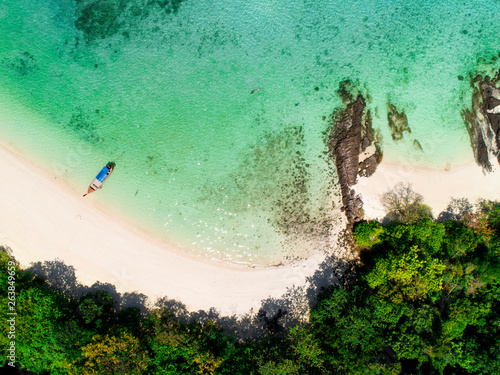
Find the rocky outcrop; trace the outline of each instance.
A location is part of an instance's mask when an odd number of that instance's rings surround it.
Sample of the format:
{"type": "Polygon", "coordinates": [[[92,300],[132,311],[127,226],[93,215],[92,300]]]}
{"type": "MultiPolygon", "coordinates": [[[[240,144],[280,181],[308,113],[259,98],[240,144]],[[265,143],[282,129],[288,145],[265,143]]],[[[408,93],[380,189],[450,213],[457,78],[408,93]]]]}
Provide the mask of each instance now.
{"type": "Polygon", "coordinates": [[[381,160],[381,156],[380,154],[376,152],[359,163],[359,173],[358,171],[359,176],[364,177],[368,177],[372,175],[375,171],[377,167],[381,160]]]}
{"type": "Polygon", "coordinates": [[[479,75],[473,78],[470,78],[471,86],[473,90],[471,108],[463,111],[462,113],[468,132],[476,163],[482,167],[484,172],[491,172],[492,168],[492,160],[500,164],[500,88],[499,90],[500,72],[492,79],[488,76],[483,77],[479,75]]]}
{"type": "Polygon", "coordinates": [[[338,92],[344,102],[345,108],[335,111],[332,117],[333,127],[328,139],[328,146],[331,154],[335,159],[342,196],[343,209],[349,223],[360,221],[363,217],[363,203],[360,197],[353,188],[357,181],[358,176],[370,176],[374,172],[382,157],[379,134],[374,132],[371,126],[371,117],[369,111],[365,111],[366,107],[365,100],[361,94],[352,95],[353,85],[349,82],[343,82],[338,92]],[[375,146],[375,151],[369,156],[367,151],[370,146],[375,146]],[[360,156],[365,158],[360,162],[360,156]]]}
{"type": "Polygon", "coordinates": [[[372,128],[372,121],[371,112],[368,110],[365,115],[361,132],[361,149],[360,158],[364,158],[359,164],[359,168],[358,175],[362,177],[370,177],[375,171],[382,158],[381,138],[380,133],[372,128]]]}

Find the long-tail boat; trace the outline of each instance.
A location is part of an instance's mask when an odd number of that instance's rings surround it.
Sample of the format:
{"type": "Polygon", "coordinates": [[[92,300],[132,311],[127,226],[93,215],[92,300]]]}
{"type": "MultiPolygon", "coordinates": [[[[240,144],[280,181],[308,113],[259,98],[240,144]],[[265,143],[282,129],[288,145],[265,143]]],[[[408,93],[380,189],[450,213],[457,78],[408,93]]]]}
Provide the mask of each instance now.
{"type": "Polygon", "coordinates": [[[113,170],[115,166],[115,162],[109,162],[97,175],[90,185],[89,186],[87,193],[83,195],[84,197],[88,194],[93,192],[100,188],[104,182],[109,176],[113,170]]]}

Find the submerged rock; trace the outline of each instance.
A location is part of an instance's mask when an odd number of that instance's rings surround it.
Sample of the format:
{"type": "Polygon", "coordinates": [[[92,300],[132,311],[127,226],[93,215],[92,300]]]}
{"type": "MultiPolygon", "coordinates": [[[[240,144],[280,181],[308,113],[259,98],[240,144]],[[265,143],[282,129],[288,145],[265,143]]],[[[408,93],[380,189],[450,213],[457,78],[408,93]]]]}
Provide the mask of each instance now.
{"type": "Polygon", "coordinates": [[[408,121],[406,116],[403,110],[399,111],[397,109],[394,105],[389,102],[387,104],[388,108],[387,113],[388,124],[391,131],[392,139],[396,141],[402,140],[404,136],[403,132],[406,131],[411,134],[411,130],[408,125],[408,121]]]}
{"type": "Polygon", "coordinates": [[[423,151],[423,149],[420,143],[417,139],[414,139],[413,144],[414,148],[415,148],[420,151],[423,151]]]}
{"type": "Polygon", "coordinates": [[[471,86],[473,90],[471,109],[465,109],[462,113],[468,132],[476,163],[482,167],[484,172],[491,172],[492,168],[492,160],[496,160],[500,165],[500,89],[498,88],[500,79],[500,72],[492,79],[487,76],[483,77],[479,75],[470,79],[471,86]]]}

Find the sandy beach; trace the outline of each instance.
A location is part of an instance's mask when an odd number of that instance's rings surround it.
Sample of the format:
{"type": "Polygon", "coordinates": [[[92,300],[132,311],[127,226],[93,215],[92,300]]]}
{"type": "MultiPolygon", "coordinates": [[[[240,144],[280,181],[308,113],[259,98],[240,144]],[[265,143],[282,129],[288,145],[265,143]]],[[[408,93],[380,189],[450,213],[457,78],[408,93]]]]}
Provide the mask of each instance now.
{"type": "Polygon", "coordinates": [[[490,173],[484,174],[481,168],[475,163],[471,152],[471,160],[459,167],[448,169],[434,169],[417,167],[410,164],[393,164],[383,161],[378,167],[374,174],[368,178],[359,178],[355,188],[356,193],[361,195],[366,219],[382,219],[385,215],[380,199],[381,195],[394,187],[398,183],[410,183],[414,191],[422,195],[425,203],[433,209],[433,215],[437,218],[442,211],[446,209],[451,198],[468,198],[473,205],[479,198],[495,200],[499,200],[500,174],[498,167],[490,173]]]}
{"type": "Polygon", "coordinates": [[[0,244],[11,247],[13,254],[25,269],[33,262],[43,262],[57,259],[75,268],[78,281],[82,284],[90,286],[97,282],[113,284],[119,293],[136,292],[149,296],[149,305],[164,297],[182,302],[191,311],[215,309],[222,315],[230,316],[247,314],[252,309],[256,312],[261,306],[262,301],[271,298],[279,298],[293,288],[306,286],[308,277],[312,276],[325,259],[325,253],[320,251],[306,260],[279,267],[252,268],[199,258],[182,253],[182,249],[155,240],[112,215],[101,211],[91,199],[82,197],[81,191],[75,191],[63,181],[38,167],[17,152],[5,146],[0,146],[0,173],[6,181],[0,187],[0,244]]]}

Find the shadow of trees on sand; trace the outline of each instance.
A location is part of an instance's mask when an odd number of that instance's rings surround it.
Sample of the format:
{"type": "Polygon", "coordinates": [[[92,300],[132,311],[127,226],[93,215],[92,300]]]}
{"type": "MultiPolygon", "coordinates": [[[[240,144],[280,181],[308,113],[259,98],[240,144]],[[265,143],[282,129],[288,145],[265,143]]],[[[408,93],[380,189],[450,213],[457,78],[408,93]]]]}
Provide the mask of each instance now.
{"type": "Polygon", "coordinates": [[[166,296],[157,300],[153,305],[147,296],[139,292],[125,293],[118,292],[113,284],[109,283],[96,282],[90,286],[83,285],[78,281],[75,268],[58,259],[54,260],[34,263],[25,270],[44,279],[50,287],[59,291],[68,297],[78,299],[87,294],[102,291],[108,292],[115,302],[115,307],[117,311],[129,308],[137,308],[143,314],[147,314],[150,309],[161,308],[173,313],[180,322],[187,323],[197,321],[202,323],[211,320],[216,322],[229,334],[241,339],[262,337],[268,332],[266,325],[259,317],[259,312],[264,311],[269,318],[279,317],[278,326],[279,330],[284,330],[298,323],[307,319],[310,308],[314,306],[316,300],[316,296],[324,287],[341,282],[345,276],[351,274],[355,267],[353,263],[329,255],[319,266],[315,273],[306,279],[304,285],[289,287],[283,295],[278,298],[268,298],[261,301],[260,307],[257,311],[253,309],[244,315],[235,315],[229,316],[221,315],[214,307],[207,310],[190,311],[184,303],[166,296]],[[279,309],[283,312],[278,314],[279,309]]]}

